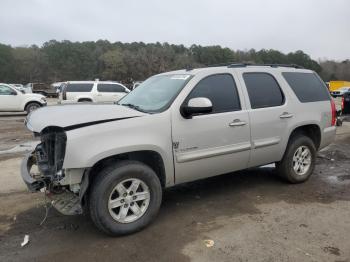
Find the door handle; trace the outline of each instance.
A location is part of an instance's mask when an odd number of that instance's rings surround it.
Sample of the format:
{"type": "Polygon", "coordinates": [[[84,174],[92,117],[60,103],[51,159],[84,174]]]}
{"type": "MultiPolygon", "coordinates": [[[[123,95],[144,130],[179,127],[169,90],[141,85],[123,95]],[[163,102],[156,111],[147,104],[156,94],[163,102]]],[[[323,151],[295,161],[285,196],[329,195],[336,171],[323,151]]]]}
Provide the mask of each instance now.
{"type": "Polygon", "coordinates": [[[239,120],[241,119],[237,119],[233,120],[233,122],[229,123],[229,126],[232,127],[242,126],[246,125],[246,122],[244,121],[239,120]]]}
{"type": "Polygon", "coordinates": [[[292,118],[294,115],[290,113],[286,112],[283,112],[280,116],[281,119],[292,118]]]}

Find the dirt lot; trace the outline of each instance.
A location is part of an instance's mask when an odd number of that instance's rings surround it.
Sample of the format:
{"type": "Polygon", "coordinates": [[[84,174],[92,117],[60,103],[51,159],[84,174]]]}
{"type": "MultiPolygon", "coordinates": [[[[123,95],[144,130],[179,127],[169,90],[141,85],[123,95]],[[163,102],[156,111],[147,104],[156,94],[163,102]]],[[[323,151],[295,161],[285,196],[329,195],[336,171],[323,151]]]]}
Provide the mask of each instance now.
{"type": "MultiPolygon", "coordinates": [[[[42,226],[39,225],[45,214],[43,194],[27,192],[20,178],[19,171],[20,158],[27,146],[17,147],[16,152],[0,153],[0,261],[199,261],[350,261],[350,123],[345,123],[338,129],[336,142],[318,154],[316,172],[307,183],[296,185],[289,185],[277,178],[272,167],[257,168],[182,185],[166,190],[160,214],[152,225],[143,231],[130,236],[115,238],[107,237],[96,230],[88,216],[65,217],[50,208],[48,219],[42,226]],[[25,234],[29,234],[30,240],[28,245],[22,248],[21,243],[25,234]],[[206,247],[206,240],[213,240],[212,247],[206,247]]],[[[23,127],[23,115],[14,117],[0,117],[0,150],[7,150],[32,140],[32,135],[23,127]]]]}

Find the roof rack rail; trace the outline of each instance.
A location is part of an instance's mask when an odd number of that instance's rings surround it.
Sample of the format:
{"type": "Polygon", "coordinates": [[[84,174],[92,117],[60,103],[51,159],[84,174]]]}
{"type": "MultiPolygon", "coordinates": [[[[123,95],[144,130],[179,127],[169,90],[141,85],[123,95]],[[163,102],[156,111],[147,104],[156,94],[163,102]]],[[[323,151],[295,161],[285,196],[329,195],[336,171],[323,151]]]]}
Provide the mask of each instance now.
{"type": "Polygon", "coordinates": [[[296,64],[261,64],[243,63],[235,63],[227,66],[227,67],[231,68],[238,67],[257,66],[274,67],[272,68],[282,67],[286,67],[299,69],[303,69],[305,68],[296,64]]]}
{"type": "MultiPolygon", "coordinates": [[[[238,68],[250,66],[256,66],[277,68],[278,67],[286,67],[299,69],[303,69],[305,68],[296,64],[271,64],[273,63],[265,64],[256,64],[248,62],[238,63],[232,62],[228,62],[230,63],[221,63],[217,64],[205,65],[205,68],[216,67],[223,67],[225,66],[229,68],[238,68]]],[[[194,69],[196,69],[195,68],[191,66],[187,66],[185,69],[186,71],[190,71],[194,69]]]]}
{"type": "Polygon", "coordinates": [[[231,68],[240,67],[245,67],[250,66],[255,64],[249,63],[231,63],[233,64],[229,64],[227,67],[231,68]]]}
{"type": "MultiPolygon", "coordinates": [[[[222,63],[214,64],[206,65],[206,67],[220,67],[225,66],[229,67],[231,65],[236,64],[233,62],[229,62],[227,63],[222,63]]],[[[243,66],[243,63],[236,63],[238,64],[243,66]]]]}
{"type": "Polygon", "coordinates": [[[299,69],[303,69],[305,68],[296,64],[264,64],[262,65],[273,67],[287,67],[299,69]]]}

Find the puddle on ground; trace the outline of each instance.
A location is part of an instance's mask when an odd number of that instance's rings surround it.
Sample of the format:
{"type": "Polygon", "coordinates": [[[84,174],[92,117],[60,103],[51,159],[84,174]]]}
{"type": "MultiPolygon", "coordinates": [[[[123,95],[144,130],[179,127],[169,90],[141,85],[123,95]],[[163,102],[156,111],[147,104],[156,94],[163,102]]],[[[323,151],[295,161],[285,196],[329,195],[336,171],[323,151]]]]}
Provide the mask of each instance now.
{"type": "Polygon", "coordinates": [[[335,176],[335,175],[333,176],[329,176],[325,178],[327,181],[333,184],[350,184],[350,175],[341,175],[335,176]]]}

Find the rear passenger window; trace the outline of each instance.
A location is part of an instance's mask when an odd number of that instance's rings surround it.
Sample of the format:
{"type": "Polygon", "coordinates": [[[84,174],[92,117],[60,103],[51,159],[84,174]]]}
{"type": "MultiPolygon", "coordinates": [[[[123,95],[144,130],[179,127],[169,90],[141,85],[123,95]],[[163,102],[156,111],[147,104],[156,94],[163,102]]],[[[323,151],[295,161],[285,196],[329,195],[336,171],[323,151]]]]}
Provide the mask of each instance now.
{"type": "Polygon", "coordinates": [[[68,84],[65,89],[66,92],[91,92],[92,88],[93,88],[93,84],[89,84],[77,83],[70,83],[72,84],[68,84]]]}
{"type": "Polygon", "coordinates": [[[116,84],[98,84],[97,89],[100,92],[125,92],[125,88],[123,86],[116,84]]]}
{"type": "Polygon", "coordinates": [[[327,88],[323,82],[313,73],[309,73],[287,72],[281,73],[298,98],[300,102],[304,103],[309,102],[325,101],[330,100],[330,97],[327,88]]]}
{"type": "Polygon", "coordinates": [[[273,76],[267,73],[244,73],[243,76],[248,93],[252,109],[256,109],[260,108],[280,106],[284,103],[284,96],[281,90],[279,85],[276,80],[273,76]]]}
{"type": "Polygon", "coordinates": [[[201,80],[194,88],[184,103],[188,103],[189,99],[200,97],[205,97],[209,99],[212,103],[213,107],[213,111],[210,113],[218,113],[232,111],[236,111],[241,109],[239,98],[235,82],[232,76],[228,74],[218,74],[209,76],[201,80]]]}

